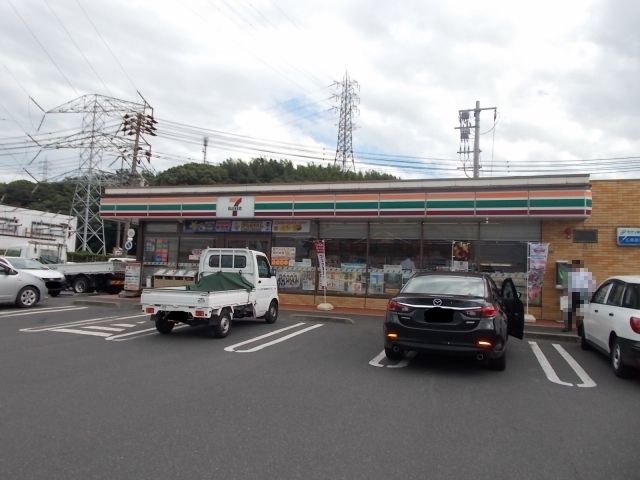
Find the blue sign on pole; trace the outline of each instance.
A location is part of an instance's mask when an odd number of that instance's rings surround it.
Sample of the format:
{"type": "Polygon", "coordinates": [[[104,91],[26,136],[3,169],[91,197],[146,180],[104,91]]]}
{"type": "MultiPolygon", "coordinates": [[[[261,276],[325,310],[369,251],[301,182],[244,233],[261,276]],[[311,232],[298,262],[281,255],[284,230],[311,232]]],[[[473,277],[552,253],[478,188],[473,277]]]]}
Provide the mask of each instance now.
{"type": "Polygon", "coordinates": [[[635,246],[640,247],[640,228],[622,227],[617,228],[617,245],[622,246],[635,246]]]}
{"type": "Polygon", "coordinates": [[[129,240],[125,242],[124,247],[127,251],[131,250],[133,246],[132,241],[129,240]]]}

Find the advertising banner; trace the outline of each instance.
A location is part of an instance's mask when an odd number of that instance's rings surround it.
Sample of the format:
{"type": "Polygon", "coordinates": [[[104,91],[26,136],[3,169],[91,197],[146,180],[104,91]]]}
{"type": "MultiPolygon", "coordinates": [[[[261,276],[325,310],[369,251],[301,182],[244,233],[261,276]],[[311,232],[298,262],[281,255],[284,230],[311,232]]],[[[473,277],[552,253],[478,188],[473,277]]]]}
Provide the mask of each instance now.
{"type": "Polygon", "coordinates": [[[137,262],[127,262],[125,266],[125,270],[124,289],[128,291],[136,291],[140,289],[141,271],[141,263],[137,262]]]}
{"type": "Polygon", "coordinates": [[[272,266],[278,267],[287,266],[295,266],[296,247],[272,247],[271,252],[271,262],[272,266]]]}
{"type": "Polygon", "coordinates": [[[464,241],[453,241],[452,244],[452,262],[451,271],[469,271],[470,249],[470,242],[464,241]]]}
{"type": "Polygon", "coordinates": [[[314,245],[316,252],[318,262],[319,274],[319,286],[325,288],[327,287],[326,257],[325,252],[325,244],[324,240],[314,240],[314,245]]]}
{"type": "Polygon", "coordinates": [[[527,303],[539,304],[541,300],[543,281],[546,268],[548,253],[549,243],[545,243],[529,242],[528,268],[527,277],[527,303]]]}

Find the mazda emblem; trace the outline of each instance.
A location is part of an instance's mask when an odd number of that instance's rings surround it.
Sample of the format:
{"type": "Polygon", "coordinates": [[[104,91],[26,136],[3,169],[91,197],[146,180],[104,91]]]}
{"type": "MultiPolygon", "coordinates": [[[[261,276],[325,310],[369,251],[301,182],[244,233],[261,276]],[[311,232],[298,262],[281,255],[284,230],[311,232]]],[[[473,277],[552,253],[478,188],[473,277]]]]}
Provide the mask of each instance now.
{"type": "Polygon", "coordinates": [[[442,304],[442,300],[438,298],[437,298],[433,300],[433,305],[436,306],[441,306],[442,304]]]}

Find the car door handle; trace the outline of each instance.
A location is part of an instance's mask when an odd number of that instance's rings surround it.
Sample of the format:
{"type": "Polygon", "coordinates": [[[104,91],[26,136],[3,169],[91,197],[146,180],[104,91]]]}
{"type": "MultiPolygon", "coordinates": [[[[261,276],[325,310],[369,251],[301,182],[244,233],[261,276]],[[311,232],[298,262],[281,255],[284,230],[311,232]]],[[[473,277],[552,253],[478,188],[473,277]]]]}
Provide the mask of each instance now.
{"type": "Polygon", "coordinates": [[[609,316],[612,317],[615,315],[613,313],[609,313],[609,316]]]}
{"type": "Polygon", "coordinates": [[[595,311],[593,312],[598,313],[598,310],[596,309],[593,310],[595,311]]]}

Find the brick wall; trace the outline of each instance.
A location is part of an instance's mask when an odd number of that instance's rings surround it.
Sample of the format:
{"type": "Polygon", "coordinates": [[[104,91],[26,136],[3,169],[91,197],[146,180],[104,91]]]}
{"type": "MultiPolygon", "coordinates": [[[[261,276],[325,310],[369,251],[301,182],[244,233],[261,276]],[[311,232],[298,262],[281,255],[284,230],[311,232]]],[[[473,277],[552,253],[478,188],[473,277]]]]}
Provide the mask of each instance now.
{"type": "Polygon", "coordinates": [[[542,242],[550,242],[550,253],[544,280],[541,318],[547,320],[561,320],[559,301],[561,292],[555,288],[555,260],[583,259],[585,265],[593,274],[598,284],[611,275],[628,274],[640,274],[640,247],[621,247],[616,245],[616,227],[640,227],[640,180],[591,180],[593,205],[591,217],[585,220],[576,221],[566,220],[542,222],[542,242]],[[566,229],[596,229],[598,233],[598,243],[575,243],[565,234],[566,229]]]}

